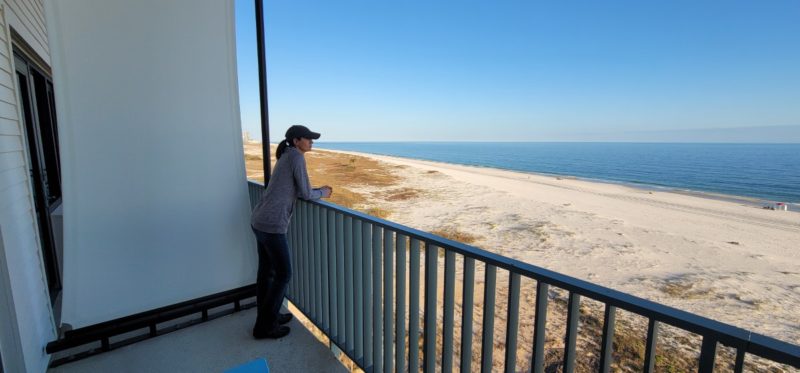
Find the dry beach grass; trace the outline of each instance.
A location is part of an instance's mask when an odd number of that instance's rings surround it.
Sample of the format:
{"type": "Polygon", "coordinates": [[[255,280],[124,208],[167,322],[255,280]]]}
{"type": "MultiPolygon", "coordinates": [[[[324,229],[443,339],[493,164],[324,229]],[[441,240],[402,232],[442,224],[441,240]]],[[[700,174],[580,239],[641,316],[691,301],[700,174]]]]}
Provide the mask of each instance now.
{"type": "MultiPolygon", "coordinates": [[[[576,180],[360,154],[317,150],[306,155],[313,185],[331,185],[335,188],[334,203],[595,283],[794,343],[800,343],[800,255],[793,246],[800,241],[800,214],[766,211],[732,202],[576,180]]],[[[697,371],[700,341],[697,336],[666,326],[660,332],[655,371],[672,372],[697,371]]],[[[644,360],[647,320],[620,310],[614,343],[615,371],[640,371],[644,360]]],[[[604,311],[600,303],[584,299],[581,305],[577,371],[597,371],[604,311]]],[[[560,371],[563,356],[567,293],[551,287],[546,340],[546,371],[560,371]]],[[[536,286],[534,280],[521,279],[519,347],[515,372],[530,370],[536,286]]],[[[505,330],[509,273],[500,270],[497,274],[493,370],[501,369],[505,351],[505,330]]],[[[473,371],[479,368],[484,277],[483,265],[476,266],[473,348],[473,371]]],[[[462,258],[456,258],[455,369],[460,346],[462,258]]],[[[248,178],[262,181],[260,144],[245,144],[248,178]]],[[[733,351],[724,347],[718,348],[717,371],[732,371],[733,351]]],[[[775,367],[748,357],[746,371],[793,371],[786,367],[775,367]]],[[[441,322],[443,285],[440,279],[438,316],[441,322]]],[[[443,259],[439,259],[439,279],[444,278],[443,259]]]]}

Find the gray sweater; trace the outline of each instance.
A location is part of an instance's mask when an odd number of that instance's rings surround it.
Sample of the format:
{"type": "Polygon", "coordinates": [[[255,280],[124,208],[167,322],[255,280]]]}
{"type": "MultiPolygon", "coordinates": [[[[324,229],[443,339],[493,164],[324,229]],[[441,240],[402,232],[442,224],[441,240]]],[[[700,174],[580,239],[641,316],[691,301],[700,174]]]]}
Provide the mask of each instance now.
{"type": "Polygon", "coordinates": [[[293,211],[294,203],[297,198],[308,200],[316,200],[322,197],[322,192],[318,189],[311,188],[307,172],[306,164],[303,154],[294,147],[287,147],[280,159],[276,162],[271,179],[264,194],[252,212],[251,223],[252,227],[262,232],[283,234],[287,233],[290,219],[293,211]]]}

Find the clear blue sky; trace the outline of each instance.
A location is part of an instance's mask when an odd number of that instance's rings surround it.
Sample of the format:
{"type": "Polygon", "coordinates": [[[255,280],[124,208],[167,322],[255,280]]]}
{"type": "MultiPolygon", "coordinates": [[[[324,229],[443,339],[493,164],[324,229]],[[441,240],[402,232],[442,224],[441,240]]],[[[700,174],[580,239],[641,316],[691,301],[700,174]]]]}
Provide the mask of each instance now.
{"type": "MultiPolygon", "coordinates": [[[[324,134],[321,141],[671,141],[800,142],[800,0],[642,1],[315,1],[265,0],[266,39],[271,141],[277,141],[290,124],[304,124],[324,134]]],[[[238,64],[243,129],[260,138],[257,62],[253,0],[236,0],[238,64]]]]}

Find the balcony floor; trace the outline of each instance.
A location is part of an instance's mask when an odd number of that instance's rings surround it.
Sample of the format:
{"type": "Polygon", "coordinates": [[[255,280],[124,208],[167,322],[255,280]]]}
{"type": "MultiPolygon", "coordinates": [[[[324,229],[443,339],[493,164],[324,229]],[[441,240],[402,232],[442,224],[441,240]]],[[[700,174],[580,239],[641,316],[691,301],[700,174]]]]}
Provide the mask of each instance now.
{"type": "Polygon", "coordinates": [[[288,336],[278,340],[254,340],[251,335],[251,330],[255,317],[255,308],[246,310],[117,349],[47,370],[51,373],[98,372],[221,372],[260,357],[268,361],[271,373],[294,372],[348,372],[334,356],[328,347],[321,343],[302,325],[295,318],[289,325],[293,330],[288,336]]]}

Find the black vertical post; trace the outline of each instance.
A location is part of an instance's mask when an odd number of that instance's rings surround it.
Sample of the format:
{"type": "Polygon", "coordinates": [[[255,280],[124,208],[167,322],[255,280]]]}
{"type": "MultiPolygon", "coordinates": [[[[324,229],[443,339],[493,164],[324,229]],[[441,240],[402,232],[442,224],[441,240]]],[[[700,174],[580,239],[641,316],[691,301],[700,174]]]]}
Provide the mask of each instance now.
{"type": "Polygon", "coordinates": [[[266,60],[264,34],[263,5],[263,0],[255,0],[255,9],[259,74],[260,110],[261,118],[262,152],[264,176],[264,186],[266,187],[269,181],[271,173],[271,168],[269,130],[268,102],[267,91],[267,83],[266,60]]]}

